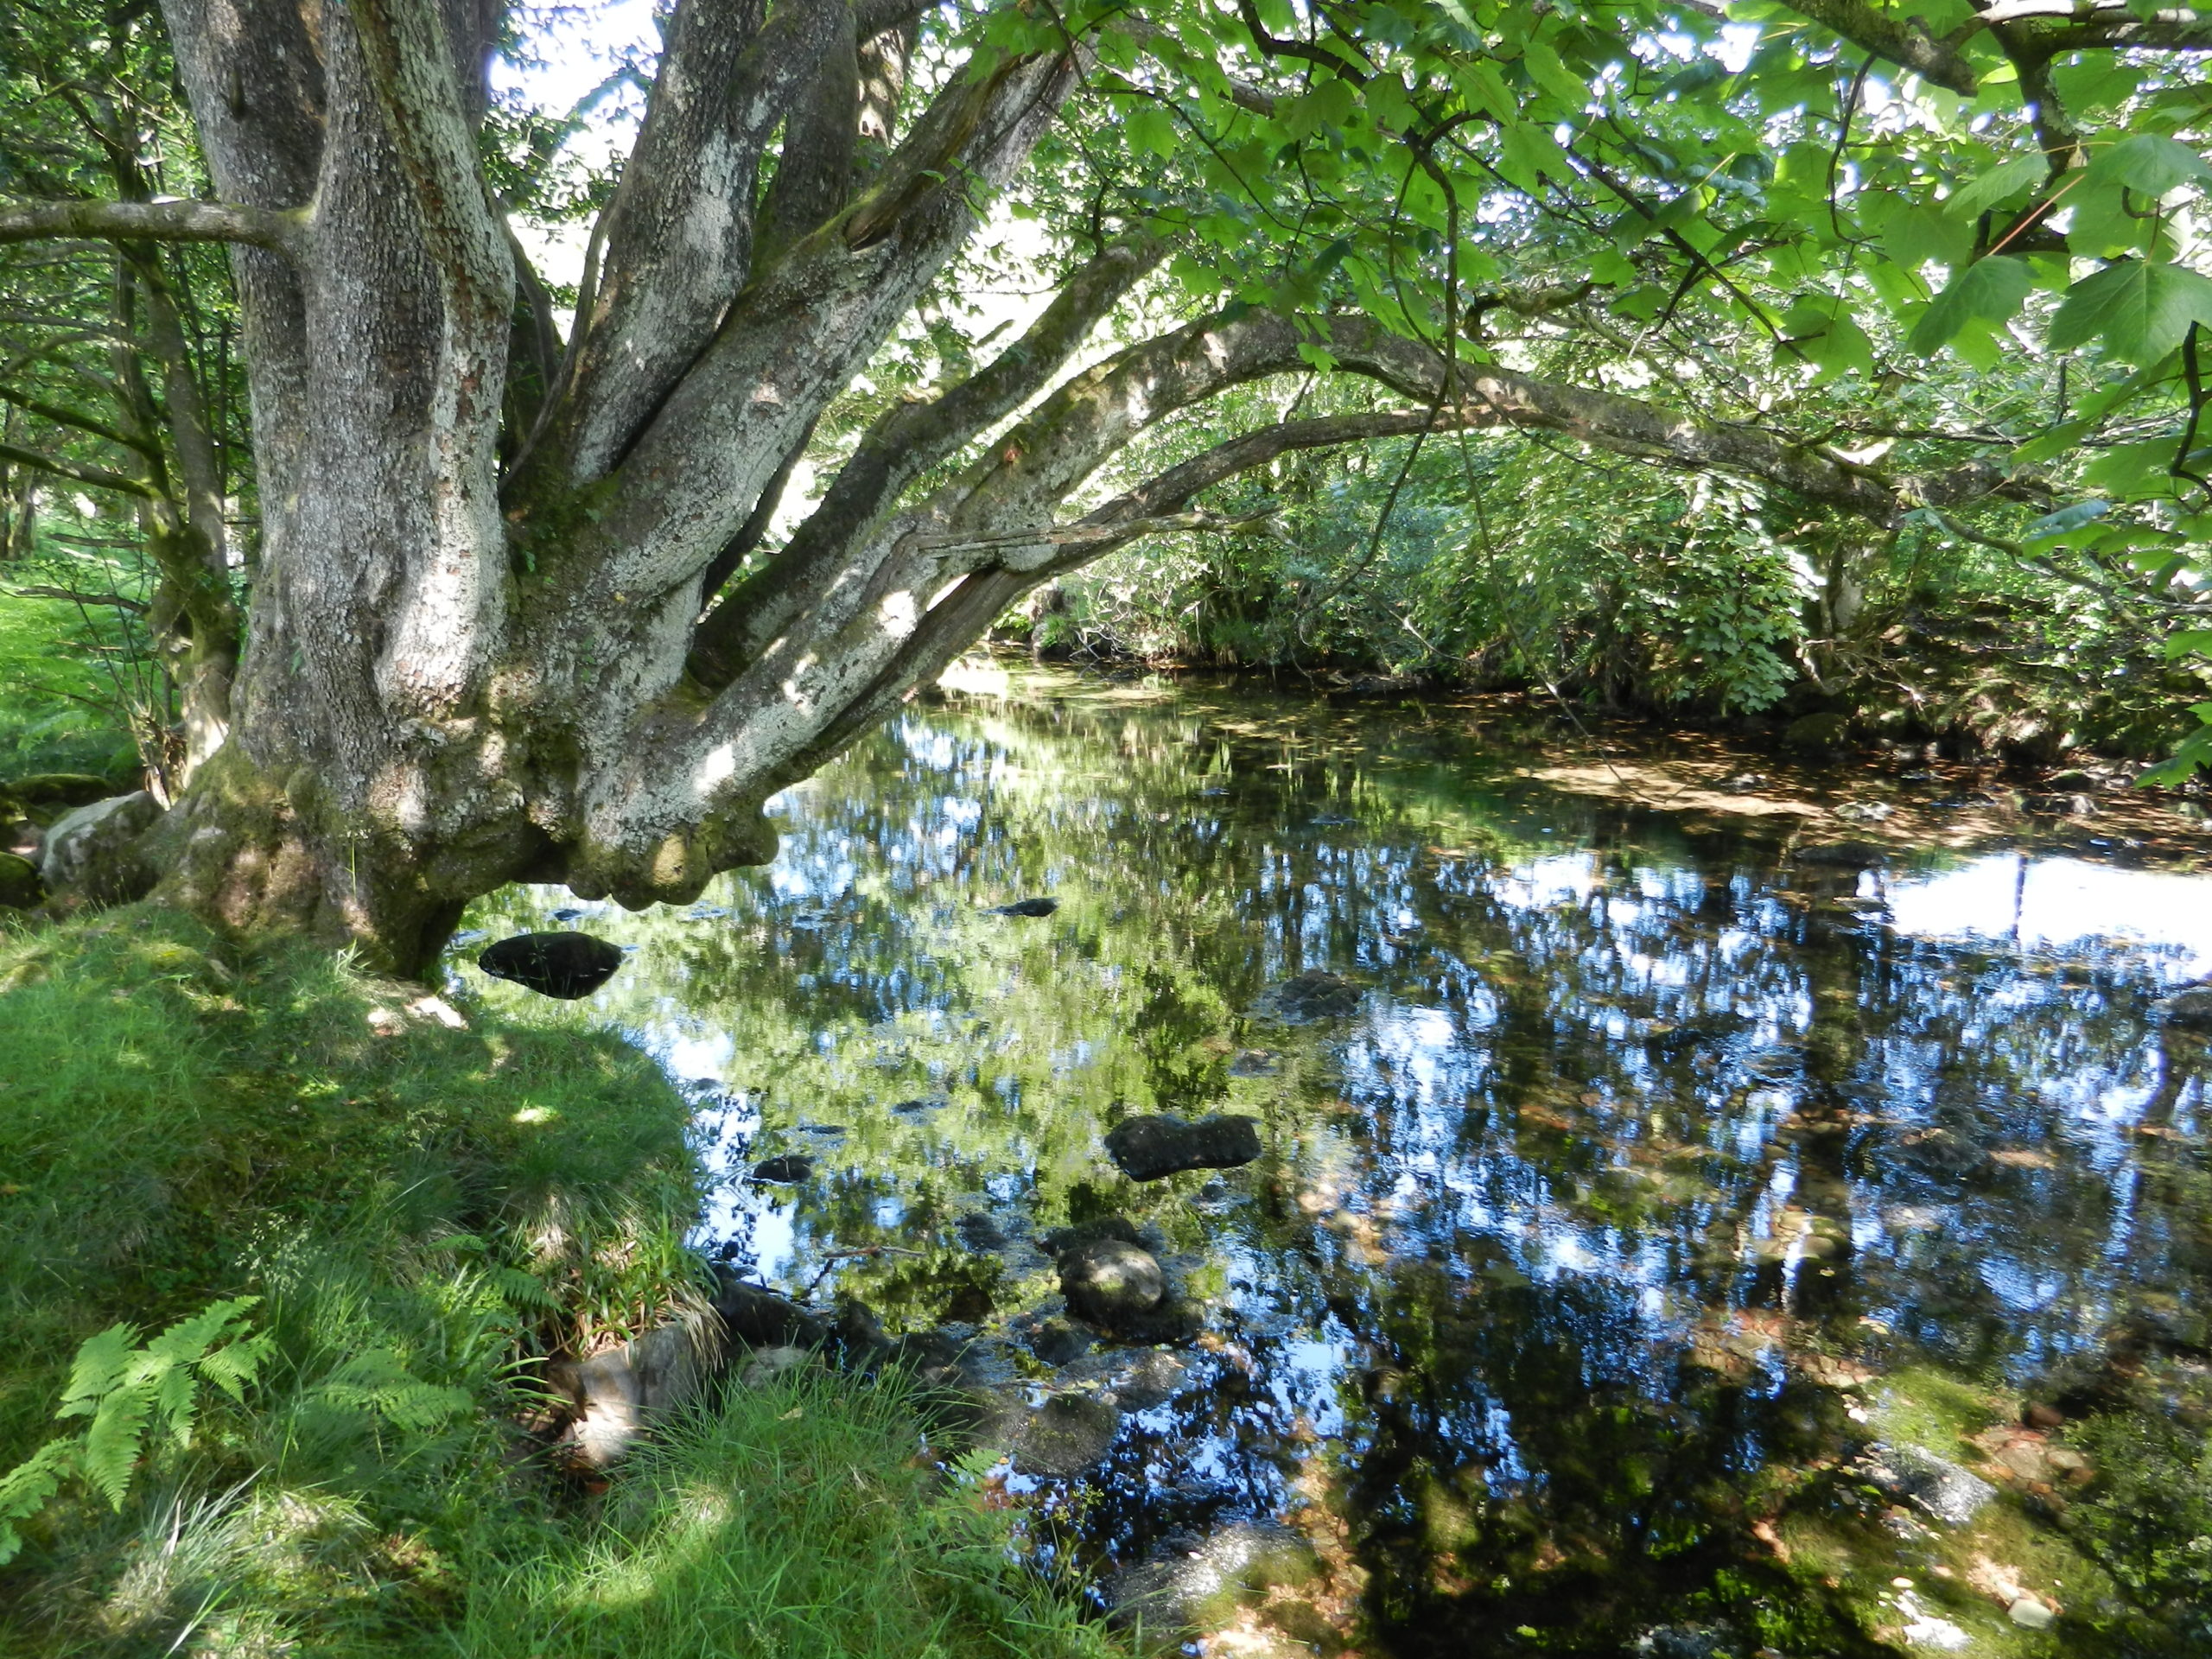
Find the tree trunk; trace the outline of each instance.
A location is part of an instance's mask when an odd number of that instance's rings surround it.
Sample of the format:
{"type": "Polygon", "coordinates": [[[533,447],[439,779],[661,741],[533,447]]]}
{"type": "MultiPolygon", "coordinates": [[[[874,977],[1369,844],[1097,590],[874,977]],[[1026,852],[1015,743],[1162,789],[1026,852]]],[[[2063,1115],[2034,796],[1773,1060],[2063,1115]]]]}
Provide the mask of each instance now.
{"type": "Polygon", "coordinates": [[[1209,486],[1289,451],[1452,427],[1527,426],[1681,466],[1738,473],[1877,521],[1992,488],[1995,469],[1893,483],[1748,426],[1701,421],[1622,397],[1459,365],[1359,318],[1229,312],[1134,346],[1045,395],[1094,327],[1161,257],[1156,245],[1106,240],[1027,333],[962,384],[881,416],[785,547],[763,558],[760,535],[817,419],[912,308],[1044,130],[1085,64],[1077,43],[975,55],[910,119],[900,111],[917,7],[902,0],[678,0],[634,153],[596,232],[566,351],[477,165],[486,52],[500,21],[496,0],[163,0],[219,202],[57,203],[0,209],[0,239],[52,234],[222,240],[232,244],[261,482],[263,537],[234,676],[228,624],[189,575],[221,567],[195,512],[167,526],[188,645],[177,660],[208,703],[188,787],[152,840],[166,898],[239,928],[287,927],[355,944],[387,970],[421,971],[470,899],[515,879],[549,880],[631,906],[691,899],[718,871],[773,856],[762,803],[849,742],[1034,585],[1142,534],[1213,524],[1188,507],[1209,486]],[[1419,406],[1283,423],[1231,438],[1065,525],[1056,507],[1131,438],[1236,385],[1305,369],[1316,348],[1419,406]],[[916,499],[924,477],[966,454],[967,470],[916,499]]]}

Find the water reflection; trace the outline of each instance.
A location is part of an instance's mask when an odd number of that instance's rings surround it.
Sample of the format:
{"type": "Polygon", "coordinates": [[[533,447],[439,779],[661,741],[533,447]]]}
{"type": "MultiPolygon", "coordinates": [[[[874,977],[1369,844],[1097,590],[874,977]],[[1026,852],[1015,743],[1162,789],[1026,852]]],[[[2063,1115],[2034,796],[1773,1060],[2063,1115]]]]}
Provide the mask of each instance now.
{"type": "MultiPolygon", "coordinates": [[[[2133,1309],[2187,1320],[2212,1242],[2161,1169],[2206,1110],[2197,1056],[2162,1052],[2149,1002],[2212,962],[2212,880],[2004,855],[1936,868],[1792,859],[1775,834],[1548,791],[1446,714],[1370,713],[1198,694],[1149,701],[1099,692],[913,712],[782,804],[785,844],[773,868],[725,878],[697,908],[632,916],[592,906],[578,925],[641,949],[580,1016],[620,1022],[701,1090],[701,1145],[723,1177],[707,1231],[722,1254],[772,1283],[862,1298],[895,1329],[944,1321],[1027,1338],[1058,1304],[1039,1234],[1109,1211],[1140,1222],[1206,1319],[1189,1388],[1131,1421],[1068,1524],[1092,1560],[1128,1560],[1224,1516],[1298,1516],[1368,1575],[1364,1617],[1395,1651],[1600,1650],[1656,1622],[1782,1592],[1744,1547],[1747,1499],[1833,1460],[1850,1427],[1838,1386],[1928,1357],[1982,1374],[2025,1376],[2095,1346],[2133,1309]],[[1128,1113],[1220,1109],[1260,1118],[1269,1151],[1249,1169],[1133,1186],[1099,1153],[1103,1132],[1128,1113]],[[1266,988],[1308,969],[1349,976],[1361,993],[1350,1017],[1290,1026],[1255,1013],[1266,988]],[[812,1182],[779,1194],[737,1179],[755,1159],[788,1151],[816,1159],[812,1182]],[[1062,901],[1047,918],[986,913],[1033,893],[1062,901]]],[[[473,925],[537,925],[565,893],[501,894],[473,925]]],[[[480,992],[531,1018],[577,1018],[485,982],[480,992]]],[[[1804,1615],[1837,1652],[1864,1639],[1804,1615]]]]}

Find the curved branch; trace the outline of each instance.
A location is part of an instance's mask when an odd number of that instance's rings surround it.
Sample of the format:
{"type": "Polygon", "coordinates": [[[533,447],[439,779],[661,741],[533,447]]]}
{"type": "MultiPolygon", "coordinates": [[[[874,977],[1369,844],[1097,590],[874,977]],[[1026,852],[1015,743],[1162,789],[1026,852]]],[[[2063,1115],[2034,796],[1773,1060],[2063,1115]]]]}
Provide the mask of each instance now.
{"type": "Polygon", "coordinates": [[[234,243],[264,248],[297,259],[303,252],[312,220],[308,210],[282,211],[220,201],[124,202],[99,200],[20,201],[0,203],[0,244],[55,238],[100,240],[140,240],[234,243]]]}
{"type": "Polygon", "coordinates": [[[103,468],[67,461],[0,442],[0,461],[65,478],[89,486],[114,490],[151,500],[163,500],[162,493],[147,482],[103,468]]]}

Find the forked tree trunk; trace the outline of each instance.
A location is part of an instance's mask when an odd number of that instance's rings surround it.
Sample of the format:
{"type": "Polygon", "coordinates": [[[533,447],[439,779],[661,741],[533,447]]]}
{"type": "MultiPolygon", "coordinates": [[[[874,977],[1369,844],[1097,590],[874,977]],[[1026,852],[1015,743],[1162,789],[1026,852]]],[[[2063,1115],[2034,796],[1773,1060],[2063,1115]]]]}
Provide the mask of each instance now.
{"type": "Polygon", "coordinates": [[[485,61],[499,0],[163,0],[219,203],[52,204],[0,211],[0,234],[216,238],[233,244],[264,510],[263,543],[222,744],[155,835],[165,896],[238,928],[289,927],[357,944],[387,969],[419,971],[468,900],[514,879],[549,880],[629,905],[690,899],[716,872],[772,856],[766,798],[820,765],[976,637],[1027,588],[1142,534],[1208,522],[1185,509],[1205,488],[1290,450],[1455,426],[1536,426],[1626,453],[1750,476],[1887,524],[1907,503],[1987,490],[1994,472],[1891,485],[1827,455],[1602,392],[1460,367],[1357,317],[1226,314],[1139,344],[1047,392],[1093,328],[1159,257],[1141,238],[1100,247],[1026,334],[961,385],[880,418],[785,547],[763,560],[760,534],[813,426],[976,226],[977,204],[1011,177],[1077,78],[1081,48],[973,58],[911,119],[899,115],[914,0],[679,0],[636,148],[599,231],[566,351],[476,165],[485,61]],[[1057,505],[1145,428],[1256,377],[1300,371],[1315,346],[1411,405],[1376,414],[1293,422],[1233,437],[1066,526],[1057,505]],[[963,473],[918,499],[918,480],[990,437],[963,473]]]}

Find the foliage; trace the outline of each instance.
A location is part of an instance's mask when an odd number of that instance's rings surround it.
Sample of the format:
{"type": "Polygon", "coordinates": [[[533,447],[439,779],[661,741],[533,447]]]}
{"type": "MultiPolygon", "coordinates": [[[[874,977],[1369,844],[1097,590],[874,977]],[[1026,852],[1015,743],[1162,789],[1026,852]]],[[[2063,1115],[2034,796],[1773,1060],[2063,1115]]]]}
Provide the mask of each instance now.
{"type": "Polygon", "coordinates": [[[2212,1641],[2212,1446],[2202,1430],[2155,1412],[2101,1414],[2074,1431],[2073,1440],[2092,1460],[2099,1474],[2095,1487],[2069,1511],[2069,1526],[2119,1582],[2145,1607],[2161,1614],[2185,1645],[2212,1641]]]}
{"type": "Polygon", "coordinates": [[[0,1566],[15,1556],[22,1541],[12,1523],[37,1512],[71,1476],[82,1480],[119,1511],[153,1421],[160,1442],[188,1450],[204,1387],[209,1383],[238,1403],[270,1353],[269,1338],[253,1332],[245,1315],[260,1299],[249,1296],[219,1301],[169,1327],[144,1346],[137,1346],[137,1327],[120,1322],[80,1345],[56,1416],[92,1418],[80,1436],[49,1441],[0,1480],[0,1566]]]}

